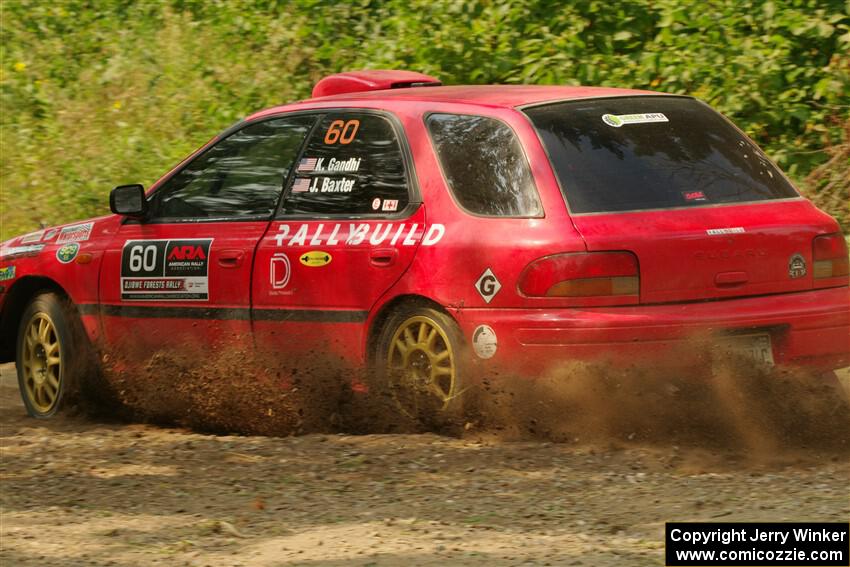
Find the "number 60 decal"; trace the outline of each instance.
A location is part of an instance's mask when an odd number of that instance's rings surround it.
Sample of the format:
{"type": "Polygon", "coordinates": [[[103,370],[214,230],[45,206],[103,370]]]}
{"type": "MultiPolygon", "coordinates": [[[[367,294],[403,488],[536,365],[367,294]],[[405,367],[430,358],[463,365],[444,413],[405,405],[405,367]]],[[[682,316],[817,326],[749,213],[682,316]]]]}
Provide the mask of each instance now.
{"type": "Polygon", "coordinates": [[[135,272],[144,271],[148,272],[154,270],[156,266],[157,254],[157,247],[153,245],[144,246],[140,245],[135,245],[130,248],[129,265],[130,271],[135,272]]]}
{"type": "Polygon", "coordinates": [[[350,144],[356,136],[360,124],[359,120],[354,119],[348,121],[338,120],[334,120],[330,125],[327,131],[323,142],[328,145],[332,145],[338,143],[345,145],[350,144]]]}

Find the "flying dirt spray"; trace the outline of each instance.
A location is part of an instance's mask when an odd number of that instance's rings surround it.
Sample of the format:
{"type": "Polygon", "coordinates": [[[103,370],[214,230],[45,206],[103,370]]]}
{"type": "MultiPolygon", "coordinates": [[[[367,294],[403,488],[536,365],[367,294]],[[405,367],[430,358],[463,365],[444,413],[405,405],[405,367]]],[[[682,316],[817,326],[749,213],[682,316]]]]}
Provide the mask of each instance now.
{"type": "Polygon", "coordinates": [[[392,396],[378,387],[362,388],[371,378],[345,367],[342,361],[310,355],[309,360],[275,364],[275,357],[249,354],[233,349],[221,349],[201,360],[195,357],[161,353],[146,355],[112,352],[104,357],[102,382],[123,414],[133,419],[185,426],[212,432],[272,435],[336,432],[355,434],[426,431],[512,440],[537,439],[584,445],[637,444],[688,446],[742,452],[754,459],[771,459],[806,452],[850,454],[850,404],[835,375],[814,375],[800,370],[767,368],[734,356],[708,357],[705,342],[696,340],[673,358],[699,361],[685,369],[669,370],[637,366],[577,362],[556,366],[534,379],[486,375],[473,376],[462,415],[450,423],[436,419],[412,420],[400,412],[392,396]]]}

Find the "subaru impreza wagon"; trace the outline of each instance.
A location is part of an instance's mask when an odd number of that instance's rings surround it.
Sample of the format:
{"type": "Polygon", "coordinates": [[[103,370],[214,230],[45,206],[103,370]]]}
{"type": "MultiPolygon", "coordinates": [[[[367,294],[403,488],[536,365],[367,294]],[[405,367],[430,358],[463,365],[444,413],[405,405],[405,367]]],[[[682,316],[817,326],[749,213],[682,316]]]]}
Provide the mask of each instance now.
{"type": "Polygon", "coordinates": [[[550,365],[573,360],[675,363],[679,347],[696,335],[715,337],[714,347],[770,365],[802,366],[823,372],[850,364],[850,296],[847,246],[835,220],[811,205],[753,141],[721,115],[693,97],[624,89],[551,86],[443,86],[433,77],[406,71],[363,71],[327,76],[316,85],[311,99],[257,112],[217,136],[145,190],[141,185],[118,186],[109,196],[112,215],[41,230],[4,242],[0,254],[1,360],[16,360],[21,393],[31,416],[53,416],[82,371],[82,359],[111,348],[143,354],[180,349],[203,357],[234,345],[288,361],[335,360],[370,372],[445,409],[479,376],[492,370],[534,376],[550,365]]]}

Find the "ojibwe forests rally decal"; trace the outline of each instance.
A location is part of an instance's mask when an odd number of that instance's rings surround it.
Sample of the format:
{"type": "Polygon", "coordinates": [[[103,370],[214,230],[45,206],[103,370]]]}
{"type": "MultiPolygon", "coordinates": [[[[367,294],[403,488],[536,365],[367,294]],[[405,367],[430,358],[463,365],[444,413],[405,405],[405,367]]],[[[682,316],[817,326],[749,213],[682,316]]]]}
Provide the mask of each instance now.
{"type": "Polygon", "coordinates": [[[184,300],[207,301],[209,297],[209,284],[208,273],[209,254],[213,239],[177,239],[173,240],[130,240],[125,243],[122,253],[121,272],[121,300],[157,301],[184,300]]]}
{"type": "Polygon", "coordinates": [[[333,246],[338,245],[351,246],[368,245],[413,246],[420,242],[424,246],[430,246],[439,242],[445,234],[445,226],[441,224],[424,225],[416,223],[320,223],[313,225],[304,224],[300,225],[281,224],[273,238],[279,247],[290,246],[333,246]]]}

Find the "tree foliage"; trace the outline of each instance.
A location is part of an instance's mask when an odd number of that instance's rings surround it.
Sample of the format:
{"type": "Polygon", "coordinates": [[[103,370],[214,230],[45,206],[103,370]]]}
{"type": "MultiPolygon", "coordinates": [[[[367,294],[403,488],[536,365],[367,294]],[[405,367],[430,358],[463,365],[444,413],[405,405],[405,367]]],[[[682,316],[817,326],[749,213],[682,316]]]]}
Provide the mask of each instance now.
{"type": "Polygon", "coordinates": [[[6,0],[2,5],[0,100],[2,107],[0,190],[3,238],[43,223],[57,223],[104,212],[108,189],[120,183],[152,181],[212,135],[253,110],[309,96],[313,84],[327,73],[364,68],[406,68],[436,75],[446,83],[519,83],[599,85],[638,88],[695,95],[716,107],[745,129],[795,180],[802,181],[811,171],[818,171],[809,191],[838,187],[831,211],[850,226],[846,200],[850,163],[834,157],[846,139],[850,105],[850,4],[832,0],[644,0],[555,2],[550,0],[356,0],[344,3],[326,0],[173,0],[157,2],[126,0],[69,0],[54,3],[37,0],[6,0]],[[828,172],[819,168],[832,157],[828,172]]]}

